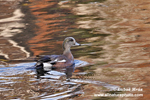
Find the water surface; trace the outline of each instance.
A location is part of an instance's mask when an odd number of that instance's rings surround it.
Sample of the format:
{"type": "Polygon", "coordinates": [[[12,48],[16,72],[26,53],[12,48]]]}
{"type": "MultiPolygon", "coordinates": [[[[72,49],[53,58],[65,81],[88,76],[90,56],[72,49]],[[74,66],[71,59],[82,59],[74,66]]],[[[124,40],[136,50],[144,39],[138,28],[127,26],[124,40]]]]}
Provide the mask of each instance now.
{"type": "MultiPolygon", "coordinates": [[[[22,1],[16,0],[0,1],[0,51],[0,99],[27,99],[38,100],[36,99],[49,100],[70,98],[77,99],[90,99],[95,98],[93,93],[105,93],[110,92],[111,94],[112,89],[120,87],[141,87],[148,86],[148,78],[143,78],[143,75],[148,75],[149,67],[149,45],[149,35],[143,30],[149,31],[148,28],[149,22],[148,18],[143,19],[142,15],[137,17],[136,12],[130,13],[128,8],[135,9],[131,5],[135,3],[125,3],[125,1],[97,0],[42,0],[39,1],[35,0],[24,0],[22,1]],[[35,55],[41,55],[62,54],[63,51],[62,46],[63,39],[68,36],[71,36],[75,38],[77,42],[83,45],[79,47],[72,47],[71,50],[76,60],[75,61],[76,66],[69,83],[66,79],[65,73],[54,70],[37,79],[36,71],[33,69],[27,69],[35,65],[34,64],[33,59],[35,55]],[[143,20],[142,26],[140,25],[143,20]],[[131,15],[133,16],[126,16],[131,15]]],[[[140,10],[146,17],[146,10],[140,10]]],[[[106,97],[106,99],[116,99],[112,97],[106,97]]],[[[97,98],[102,100],[103,98],[97,98]]]]}

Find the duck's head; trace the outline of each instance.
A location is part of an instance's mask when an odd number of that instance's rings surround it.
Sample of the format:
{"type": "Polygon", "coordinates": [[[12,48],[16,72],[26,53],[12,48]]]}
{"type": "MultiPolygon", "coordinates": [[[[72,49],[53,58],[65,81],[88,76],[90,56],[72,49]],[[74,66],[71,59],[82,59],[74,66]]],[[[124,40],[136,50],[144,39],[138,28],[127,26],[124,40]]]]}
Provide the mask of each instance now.
{"type": "Polygon", "coordinates": [[[71,46],[80,46],[82,44],[77,43],[75,39],[72,37],[69,37],[65,38],[65,39],[63,43],[63,49],[65,50],[66,49],[70,49],[71,46]]]}

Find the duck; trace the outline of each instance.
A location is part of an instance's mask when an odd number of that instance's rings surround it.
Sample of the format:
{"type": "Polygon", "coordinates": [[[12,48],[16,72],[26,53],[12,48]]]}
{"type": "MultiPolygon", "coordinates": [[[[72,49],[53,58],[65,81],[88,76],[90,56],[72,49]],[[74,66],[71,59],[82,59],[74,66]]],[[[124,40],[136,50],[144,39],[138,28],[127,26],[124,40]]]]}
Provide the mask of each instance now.
{"type": "Polygon", "coordinates": [[[71,52],[71,50],[70,50],[72,46],[81,46],[81,44],[77,43],[75,39],[72,37],[66,37],[64,40],[62,45],[63,49],[63,54],[61,55],[39,55],[35,57],[36,65],[35,63],[35,68],[40,69],[38,68],[42,68],[45,70],[43,71],[48,71],[54,68],[58,69],[61,68],[66,68],[66,67],[74,65],[74,57],[71,52]]]}

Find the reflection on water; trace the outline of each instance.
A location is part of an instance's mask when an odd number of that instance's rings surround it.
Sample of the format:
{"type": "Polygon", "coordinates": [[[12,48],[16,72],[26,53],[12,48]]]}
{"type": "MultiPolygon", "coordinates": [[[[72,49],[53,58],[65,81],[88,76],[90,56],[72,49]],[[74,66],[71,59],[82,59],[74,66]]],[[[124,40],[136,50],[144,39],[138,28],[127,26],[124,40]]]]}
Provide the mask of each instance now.
{"type": "Polygon", "coordinates": [[[73,65],[69,66],[68,66],[65,68],[52,68],[52,70],[56,70],[56,71],[57,72],[50,71],[45,70],[43,66],[43,64],[39,65],[35,67],[37,75],[37,79],[42,78],[48,77],[51,78],[55,78],[59,79],[62,74],[60,73],[59,73],[60,72],[64,72],[67,79],[70,79],[72,75],[73,71],[74,73],[75,66],[75,62],[73,65]],[[43,76],[46,74],[52,74],[56,76],[50,76],[52,75],[47,76],[43,76]],[[60,71],[58,72],[57,71],[60,71]],[[53,74],[54,73],[56,74],[53,74]]]}
{"type": "MultiPolygon", "coordinates": [[[[80,95],[84,93],[85,96],[78,97],[81,99],[93,98],[92,93],[99,93],[103,90],[108,91],[119,86],[126,87],[140,86],[143,87],[148,86],[149,74],[150,68],[144,68],[149,66],[149,35],[147,34],[149,30],[149,14],[144,5],[150,4],[148,3],[144,3],[138,8],[135,7],[136,0],[131,2],[127,2],[122,0],[118,1],[108,0],[105,3],[105,0],[63,0],[65,1],[57,0],[22,0],[24,1],[16,0],[0,1],[0,65],[0,92],[1,90],[0,99],[45,99],[61,99],[80,95]],[[27,63],[22,63],[27,58],[32,56],[39,55],[62,54],[62,43],[65,37],[72,36],[80,43],[84,45],[77,47],[73,47],[71,50],[75,58],[80,60],[75,60],[75,71],[73,65],[65,74],[65,70],[62,71],[54,70],[44,73],[40,69],[40,75],[37,76],[33,69],[25,69],[34,66],[35,62],[27,63]],[[70,82],[66,81],[66,73],[70,79],[70,82]],[[137,15],[138,10],[142,14],[138,16],[137,15]],[[14,64],[15,62],[19,62],[19,64],[14,64]],[[91,63],[89,66],[87,62],[91,63]],[[143,70],[139,68],[144,67],[143,70]],[[129,67],[127,68],[121,68],[123,67],[129,67]],[[84,63],[81,64],[82,60],[84,63]],[[115,84],[117,85],[110,85],[115,84]]],[[[113,97],[108,99],[114,99],[113,97]]]]}
{"type": "Polygon", "coordinates": [[[23,30],[26,26],[25,23],[21,22],[23,21],[24,14],[21,11],[21,9],[15,9],[11,8],[11,7],[15,5],[11,5],[12,4],[11,3],[15,3],[13,2],[14,1],[10,2],[10,4],[6,2],[5,3],[1,1],[3,4],[4,8],[2,9],[6,9],[8,5],[9,6],[11,6],[10,7],[10,11],[14,10],[11,17],[10,15],[9,17],[9,9],[8,12],[0,12],[3,14],[0,16],[6,16],[6,18],[0,19],[0,35],[1,45],[0,52],[1,56],[3,56],[7,59],[23,59],[30,56],[30,54],[28,51],[27,52],[23,46],[17,45],[19,44],[10,38],[13,37],[13,36],[22,32],[22,28],[23,30]]]}
{"type": "MultiPolygon", "coordinates": [[[[102,37],[104,37],[108,35],[106,34],[94,34],[90,32],[92,32],[92,28],[91,27],[85,28],[77,28],[78,24],[80,24],[79,21],[76,24],[76,20],[88,20],[94,19],[96,21],[103,20],[103,18],[97,18],[97,15],[93,15],[90,10],[89,12],[90,14],[73,15],[72,9],[71,9],[67,7],[61,7],[65,4],[63,3],[61,4],[62,1],[52,1],[54,0],[49,1],[45,0],[41,1],[36,1],[32,0],[29,2],[30,1],[25,1],[21,3],[20,2],[21,9],[18,9],[14,10],[13,16],[6,18],[0,20],[1,23],[3,20],[4,26],[2,23],[1,27],[2,27],[1,35],[6,38],[5,40],[10,42],[15,49],[11,54],[12,49],[8,52],[4,46],[1,55],[2,55],[7,59],[19,59],[26,58],[33,55],[50,54],[61,54],[62,52],[62,48],[61,46],[63,41],[66,36],[71,36],[75,37],[78,41],[82,42],[82,41],[86,42],[85,39],[89,42],[96,41],[93,39],[100,39],[101,41],[102,37]]],[[[85,46],[78,48],[73,48],[72,50],[74,54],[75,51],[79,51],[73,55],[76,57],[89,55],[91,57],[100,57],[96,54],[101,54],[103,53],[98,52],[102,50],[102,48],[95,45],[94,48],[90,46],[85,46]],[[87,50],[85,53],[83,50],[83,48],[87,50]]],[[[66,4],[72,5],[72,3],[78,3],[76,2],[85,3],[84,1],[68,1],[68,3],[66,4]]],[[[96,4],[96,1],[91,0],[87,0],[86,3],[95,2],[96,4]]],[[[76,11],[73,7],[73,11],[76,12],[76,11]]],[[[82,21],[86,24],[87,22],[82,21]]],[[[85,6],[84,9],[87,10],[85,6]]]]}
{"type": "Polygon", "coordinates": [[[35,25],[39,28],[36,28],[36,32],[35,33],[33,33],[37,35],[28,41],[30,48],[34,54],[34,55],[45,54],[45,53],[49,54],[53,54],[58,53],[56,54],[61,54],[62,50],[61,51],[61,47],[64,37],[60,35],[63,35],[67,33],[65,32],[69,30],[68,29],[74,28],[73,21],[74,20],[68,19],[68,15],[72,14],[71,13],[69,9],[60,9],[57,1],[49,0],[51,1],[44,0],[42,1],[31,1],[30,9],[31,9],[32,14],[36,16],[36,21],[35,25]],[[58,46],[55,46],[56,45],[58,46]]]}
{"type": "Polygon", "coordinates": [[[70,97],[83,94],[82,88],[82,84],[88,84],[86,83],[96,84],[100,86],[103,86],[109,89],[114,90],[117,88],[120,88],[117,86],[108,84],[104,82],[88,80],[74,79],[72,79],[68,82],[66,79],[66,75],[68,79],[69,78],[72,76],[72,73],[75,67],[79,67],[78,65],[80,65],[80,67],[83,67],[87,64],[89,64],[87,62],[78,60],[75,60],[75,65],[68,67],[68,69],[66,69],[66,71],[63,70],[59,72],[54,70],[49,71],[45,73],[41,76],[36,79],[36,75],[40,73],[36,73],[37,70],[33,69],[33,67],[31,71],[31,66],[34,66],[35,62],[31,63],[25,63],[15,64],[9,65],[12,67],[4,67],[0,69],[0,87],[1,85],[0,91],[4,91],[2,93],[5,95],[1,96],[1,99],[5,98],[9,99],[11,98],[16,99],[23,98],[25,97],[21,96],[23,94],[27,96],[26,100],[27,99],[31,99],[35,98],[38,99],[47,100],[45,99],[52,100],[61,99],[70,97]],[[12,95],[11,92],[14,92],[12,95]],[[8,97],[6,96],[9,95],[8,97]]]}

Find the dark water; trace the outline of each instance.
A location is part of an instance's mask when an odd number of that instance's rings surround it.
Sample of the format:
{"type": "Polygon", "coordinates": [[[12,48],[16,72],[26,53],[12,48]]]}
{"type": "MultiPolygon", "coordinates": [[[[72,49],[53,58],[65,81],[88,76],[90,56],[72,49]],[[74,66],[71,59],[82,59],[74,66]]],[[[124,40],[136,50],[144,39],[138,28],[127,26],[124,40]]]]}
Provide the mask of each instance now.
{"type": "MultiPolygon", "coordinates": [[[[114,33],[119,30],[106,30],[105,26],[106,27],[118,21],[120,19],[107,20],[104,15],[102,17],[103,12],[100,12],[99,9],[106,9],[109,7],[102,4],[106,0],[67,0],[63,1],[59,0],[25,0],[21,1],[17,0],[13,0],[11,1],[0,1],[0,55],[0,100],[6,100],[11,99],[20,100],[24,99],[25,100],[53,100],[71,98],[76,99],[80,96],[84,94],[83,86],[87,84],[91,84],[101,86],[106,89],[111,90],[118,88],[119,86],[109,84],[105,82],[101,82],[99,77],[95,79],[87,78],[89,76],[93,76],[97,67],[111,63],[120,62],[118,63],[126,62],[128,58],[121,59],[120,55],[124,49],[119,49],[119,45],[114,41],[110,41],[112,37],[112,40],[117,40],[118,36],[111,37],[111,33],[114,31],[114,33]],[[36,70],[27,68],[34,66],[36,64],[32,60],[33,56],[40,55],[63,54],[62,43],[64,38],[69,36],[74,37],[78,43],[84,44],[79,47],[72,47],[71,50],[75,58],[75,70],[72,74],[70,81],[66,81],[66,77],[64,71],[60,72],[53,70],[37,79],[36,70]]],[[[112,69],[107,69],[103,71],[107,73],[112,69]]],[[[121,74],[113,75],[109,75],[115,77],[121,75],[121,74]]],[[[108,99],[114,99],[113,97],[108,99]]]]}

